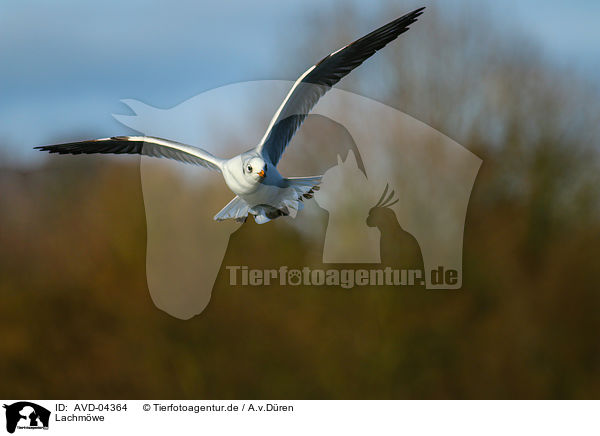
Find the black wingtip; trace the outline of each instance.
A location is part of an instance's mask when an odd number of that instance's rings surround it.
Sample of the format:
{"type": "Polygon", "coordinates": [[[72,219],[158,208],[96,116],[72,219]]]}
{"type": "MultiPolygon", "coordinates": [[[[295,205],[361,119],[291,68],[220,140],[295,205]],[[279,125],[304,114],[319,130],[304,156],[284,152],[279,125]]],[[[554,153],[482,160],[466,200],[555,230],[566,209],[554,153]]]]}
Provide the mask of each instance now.
{"type": "Polygon", "coordinates": [[[417,18],[421,16],[426,8],[425,6],[418,8],[407,14],[403,16],[400,20],[409,18],[413,22],[417,21],[417,18]]]}
{"type": "Polygon", "coordinates": [[[408,14],[407,15],[414,19],[415,19],[423,14],[423,13],[426,8],[425,6],[416,9],[408,14]]]}
{"type": "Polygon", "coordinates": [[[57,150],[54,148],[57,146],[51,145],[48,145],[44,146],[39,146],[33,147],[33,149],[45,152],[46,151],[52,153],[56,152],[57,150]]]}
{"type": "Polygon", "coordinates": [[[35,149],[44,152],[63,154],[79,154],[82,152],[78,150],[69,150],[64,148],[64,146],[68,146],[73,144],[57,144],[53,145],[49,145],[32,147],[35,149]]]}

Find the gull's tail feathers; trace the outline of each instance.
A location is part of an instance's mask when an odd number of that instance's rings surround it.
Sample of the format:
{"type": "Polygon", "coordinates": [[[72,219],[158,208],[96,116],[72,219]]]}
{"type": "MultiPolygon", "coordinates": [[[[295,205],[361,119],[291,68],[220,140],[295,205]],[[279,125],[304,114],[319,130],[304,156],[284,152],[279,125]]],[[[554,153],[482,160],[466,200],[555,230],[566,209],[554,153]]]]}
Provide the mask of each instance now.
{"type": "Polygon", "coordinates": [[[249,214],[253,215],[254,219],[257,224],[263,224],[282,216],[290,216],[294,219],[298,212],[303,209],[303,200],[312,198],[314,191],[319,190],[319,185],[323,176],[314,176],[310,177],[285,178],[285,186],[281,191],[276,204],[260,204],[253,206],[249,206],[247,202],[241,198],[237,196],[232,200],[219,212],[214,216],[214,220],[221,221],[228,219],[233,219],[239,222],[245,222],[249,214]]]}
{"type": "Polygon", "coordinates": [[[303,200],[312,198],[314,192],[320,189],[318,185],[321,184],[322,176],[312,176],[308,177],[285,178],[284,181],[285,186],[282,190],[277,204],[267,205],[260,205],[252,207],[250,211],[255,217],[255,221],[259,224],[265,223],[280,216],[288,216],[295,218],[298,212],[304,208],[303,200]]]}
{"type": "Polygon", "coordinates": [[[220,211],[214,216],[214,220],[218,221],[222,221],[228,219],[233,219],[238,222],[245,222],[247,218],[248,214],[250,210],[249,206],[244,200],[237,196],[236,196],[220,211]]]}

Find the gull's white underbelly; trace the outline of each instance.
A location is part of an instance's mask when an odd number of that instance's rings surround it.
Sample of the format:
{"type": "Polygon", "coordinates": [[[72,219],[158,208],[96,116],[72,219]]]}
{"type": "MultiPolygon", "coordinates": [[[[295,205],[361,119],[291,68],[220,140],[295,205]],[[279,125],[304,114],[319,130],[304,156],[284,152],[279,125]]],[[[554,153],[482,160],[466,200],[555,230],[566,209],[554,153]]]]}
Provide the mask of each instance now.
{"type": "Polygon", "coordinates": [[[251,206],[255,206],[261,204],[270,205],[274,207],[279,204],[281,194],[283,190],[275,186],[262,184],[257,187],[256,191],[237,194],[243,199],[251,206]]]}

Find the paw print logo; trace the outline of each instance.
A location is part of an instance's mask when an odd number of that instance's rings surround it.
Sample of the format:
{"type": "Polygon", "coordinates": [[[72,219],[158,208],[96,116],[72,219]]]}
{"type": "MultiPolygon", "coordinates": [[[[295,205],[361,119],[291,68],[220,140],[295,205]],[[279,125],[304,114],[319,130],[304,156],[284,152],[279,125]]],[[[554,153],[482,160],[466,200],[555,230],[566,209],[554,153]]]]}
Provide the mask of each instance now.
{"type": "Polygon", "coordinates": [[[298,286],[301,282],[301,272],[298,270],[290,270],[288,273],[288,283],[293,286],[298,286]]]}

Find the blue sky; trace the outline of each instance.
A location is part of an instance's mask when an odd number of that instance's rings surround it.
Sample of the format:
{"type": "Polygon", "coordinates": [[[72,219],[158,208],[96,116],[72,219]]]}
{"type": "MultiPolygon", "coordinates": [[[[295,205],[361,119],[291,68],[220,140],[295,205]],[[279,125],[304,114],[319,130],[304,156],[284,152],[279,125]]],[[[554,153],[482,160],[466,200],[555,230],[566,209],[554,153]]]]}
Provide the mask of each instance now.
{"type": "MultiPolygon", "coordinates": [[[[35,162],[42,158],[31,147],[60,140],[79,139],[84,135],[107,136],[129,132],[112,118],[111,114],[128,112],[119,100],[125,98],[137,99],[159,107],[170,107],[205,90],[233,82],[260,79],[295,79],[294,75],[317,59],[303,59],[292,55],[301,42],[311,18],[324,8],[332,11],[345,1],[337,0],[248,1],[236,0],[203,3],[191,0],[160,1],[152,0],[108,0],[100,2],[29,0],[3,0],[0,10],[0,160],[9,157],[16,162],[35,162]],[[281,47],[289,44],[291,56],[286,56],[281,47]]],[[[482,0],[494,20],[499,21],[509,15],[515,17],[519,27],[538,44],[541,50],[558,64],[567,65],[600,85],[600,1],[525,0],[497,2],[482,0]]],[[[375,7],[370,3],[352,2],[366,20],[375,7]]],[[[445,0],[438,7],[457,8],[465,2],[445,0]]],[[[399,14],[416,4],[398,1],[399,14]]]]}

